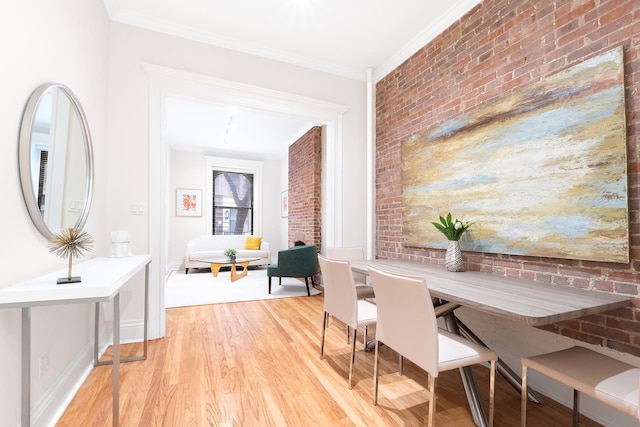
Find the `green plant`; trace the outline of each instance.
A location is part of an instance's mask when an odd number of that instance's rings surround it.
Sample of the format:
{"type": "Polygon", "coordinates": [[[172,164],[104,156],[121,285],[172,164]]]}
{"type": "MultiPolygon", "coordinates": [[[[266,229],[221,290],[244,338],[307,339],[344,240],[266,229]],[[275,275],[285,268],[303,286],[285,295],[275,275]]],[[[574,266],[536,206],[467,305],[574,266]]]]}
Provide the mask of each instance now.
{"type": "Polygon", "coordinates": [[[446,236],[448,240],[454,241],[458,241],[464,232],[475,223],[464,222],[459,219],[452,219],[451,213],[448,213],[447,217],[440,216],[440,222],[432,222],[433,225],[446,236]]]}
{"type": "Polygon", "coordinates": [[[224,255],[229,258],[230,258],[236,255],[237,251],[235,249],[229,248],[224,251],[224,255]]]}

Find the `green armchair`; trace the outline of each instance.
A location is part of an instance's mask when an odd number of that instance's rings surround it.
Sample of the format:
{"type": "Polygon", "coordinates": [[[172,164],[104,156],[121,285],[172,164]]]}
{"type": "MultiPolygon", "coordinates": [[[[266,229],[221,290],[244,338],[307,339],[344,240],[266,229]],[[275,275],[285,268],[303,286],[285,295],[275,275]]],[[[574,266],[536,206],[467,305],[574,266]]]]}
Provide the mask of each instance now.
{"type": "Polygon", "coordinates": [[[272,277],[278,277],[281,285],[281,277],[287,277],[300,278],[304,277],[308,296],[310,296],[309,279],[311,277],[312,286],[315,286],[314,276],[317,272],[317,249],[315,245],[305,245],[292,247],[278,252],[278,262],[274,264],[269,265],[267,269],[268,283],[268,292],[271,293],[271,281],[272,277]]]}

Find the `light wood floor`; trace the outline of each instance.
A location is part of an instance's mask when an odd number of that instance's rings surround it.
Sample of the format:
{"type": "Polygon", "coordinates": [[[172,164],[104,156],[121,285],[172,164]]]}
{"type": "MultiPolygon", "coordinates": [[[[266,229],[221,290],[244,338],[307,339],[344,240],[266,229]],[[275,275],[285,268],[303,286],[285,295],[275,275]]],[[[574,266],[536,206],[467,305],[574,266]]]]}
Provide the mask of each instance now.
{"type": "MultiPolygon", "coordinates": [[[[425,400],[426,374],[406,360],[404,377],[397,374],[397,355],[387,347],[381,347],[379,406],[372,406],[373,351],[362,351],[361,338],[357,350],[353,390],[348,390],[347,381],[350,346],[346,342],[344,325],[332,318],[325,346],[325,358],[320,361],[319,352],[323,306],[322,295],[316,296],[171,309],[167,309],[167,337],[149,342],[149,360],[121,364],[120,426],[424,426],[429,403],[425,400]]],[[[112,426],[111,367],[103,366],[93,370],[59,421],[58,426],[112,426]]],[[[474,426],[468,409],[458,371],[442,372],[438,380],[436,426],[474,426]]],[[[519,426],[520,397],[499,374],[496,381],[496,426],[519,426]]],[[[545,404],[529,404],[529,426],[571,426],[571,411],[547,398],[545,404]]],[[[488,405],[488,368],[474,368],[480,390],[488,405]]],[[[123,357],[141,351],[141,344],[123,346],[123,357]]],[[[582,417],[582,427],[600,425],[582,417]]]]}

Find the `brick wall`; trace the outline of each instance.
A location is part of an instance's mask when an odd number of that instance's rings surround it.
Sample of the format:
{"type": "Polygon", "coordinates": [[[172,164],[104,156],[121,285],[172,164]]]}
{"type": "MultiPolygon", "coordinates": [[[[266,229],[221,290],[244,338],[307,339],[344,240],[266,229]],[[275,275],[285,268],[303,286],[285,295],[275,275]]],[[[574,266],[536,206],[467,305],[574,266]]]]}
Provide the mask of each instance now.
{"type": "Polygon", "coordinates": [[[321,153],[322,142],[321,133],[321,127],[314,127],[289,147],[288,184],[289,203],[288,218],[288,234],[289,246],[293,246],[293,236],[302,231],[305,236],[305,243],[317,245],[319,251],[322,243],[321,234],[321,153]]]}
{"type": "Polygon", "coordinates": [[[485,0],[474,9],[378,83],[376,87],[377,154],[376,159],[376,255],[380,258],[397,258],[442,264],[445,251],[434,249],[422,250],[402,247],[402,197],[400,144],[410,136],[421,132],[486,102],[521,89],[534,82],[618,46],[624,47],[627,123],[631,264],[621,264],[482,253],[463,253],[468,269],[504,276],[520,277],[546,283],[600,290],[632,297],[633,307],[547,326],[545,329],[576,339],[640,356],[640,310],[634,307],[640,307],[640,207],[639,198],[640,90],[640,1],[634,0],[511,0],[485,0]]]}

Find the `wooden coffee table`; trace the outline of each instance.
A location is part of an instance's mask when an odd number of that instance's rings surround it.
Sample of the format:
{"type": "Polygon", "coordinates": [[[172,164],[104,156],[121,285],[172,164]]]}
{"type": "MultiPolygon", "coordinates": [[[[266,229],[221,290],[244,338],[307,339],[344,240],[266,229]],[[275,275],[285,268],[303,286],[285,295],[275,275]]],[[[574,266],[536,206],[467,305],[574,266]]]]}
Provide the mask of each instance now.
{"type": "Polygon", "coordinates": [[[213,276],[216,277],[222,267],[231,267],[231,281],[233,282],[247,276],[248,272],[248,266],[250,262],[255,261],[261,258],[237,258],[233,263],[226,258],[214,258],[212,259],[200,259],[197,261],[210,264],[210,266],[213,276]],[[243,268],[242,272],[237,272],[237,266],[241,266],[243,268]]]}

